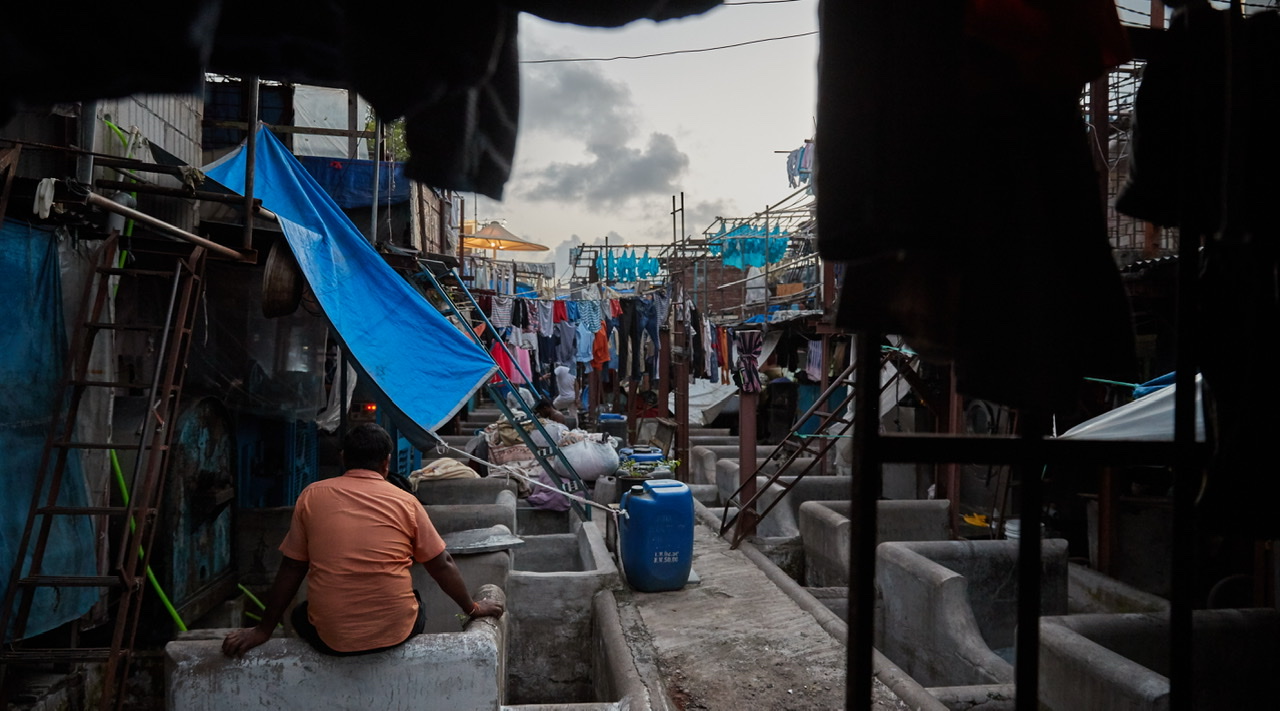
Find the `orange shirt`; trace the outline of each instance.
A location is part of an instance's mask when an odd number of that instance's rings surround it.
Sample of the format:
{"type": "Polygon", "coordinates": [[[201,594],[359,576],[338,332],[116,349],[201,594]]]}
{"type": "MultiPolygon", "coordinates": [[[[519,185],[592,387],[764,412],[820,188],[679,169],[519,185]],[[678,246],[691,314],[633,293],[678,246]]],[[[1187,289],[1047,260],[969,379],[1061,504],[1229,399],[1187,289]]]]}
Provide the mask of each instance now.
{"type": "Polygon", "coordinates": [[[404,641],[414,625],[417,609],[410,572],[413,562],[426,562],[443,552],[446,546],[417,498],[386,481],[380,473],[353,468],[342,476],[313,483],[302,490],[294,509],[290,529],[279,549],[287,557],[308,562],[308,616],[323,641],[337,651],[360,651],[394,645],[404,641]]]}

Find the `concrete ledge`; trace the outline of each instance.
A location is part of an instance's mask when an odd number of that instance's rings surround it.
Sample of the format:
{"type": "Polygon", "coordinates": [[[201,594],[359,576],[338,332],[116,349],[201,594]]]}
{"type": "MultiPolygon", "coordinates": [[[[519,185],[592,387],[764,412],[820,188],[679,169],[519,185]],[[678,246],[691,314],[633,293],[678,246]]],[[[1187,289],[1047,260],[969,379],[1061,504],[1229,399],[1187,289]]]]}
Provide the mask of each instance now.
{"type": "MultiPolygon", "coordinates": [[[[938,687],[927,690],[951,711],[1015,711],[1015,684],[997,684],[995,685],[983,685],[952,687],[938,687]]],[[[1081,706],[1082,709],[1093,707],[1081,706]]]]}
{"type": "Polygon", "coordinates": [[[606,590],[597,594],[592,601],[595,623],[594,643],[596,668],[593,674],[594,692],[597,698],[616,700],[615,708],[640,710],[666,707],[665,701],[656,705],[640,671],[624,632],[617,599],[612,591],[606,590]]]}
{"type": "Polygon", "coordinates": [[[1138,589],[1095,570],[1076,563],[1070,563],[1068,567],[1068,608],[1071,614],[1113,613],[1168,612],[1169,602],[1163,598],[1138,589]]]}
{"type": "MultiPolygon", "coordinates": [[[[1041,618],[1040,705],[1051,711],[1085,708],[1100,711],[1163,711],[1168,708],[1167,663],[1168,619],[1166,614],[1091,614],[1041,618]]],[[[1200,711],[1222,711],[1261,708],[1260,701],[1275,697],[1274,684],[1280,673],[1280,613],[1273,609],[1243,609],[1235,610],[1200,610],[1193,612],[1194,646],[1193,660],[1195,684],[1192,707],[1200,711]]]]}
{"type": "MultiPolygon", "coordinates": [[[[166,708],[187,711],[240,711],[258,708],[316,710],[320,709],[416,711],[427,706],[462,711],[495,711],[504,703],[506,619],[482,618],[470,621],[460,633],[416,636],[394,650],[356,657],[332,657],[317,653],[304,640],[287,638],[273,639],[236,660],[222,656],[220,634],[208,641],[173,641],[166,646],[166,708]]],[[[477,597],[504,601],[504,592],[493,586],[484,586],[477,597]]]]}
{"type": "MultiPolygon", "coordinates": [[[[946,541],[942,542],[882,543],[877,549],[876,583],[878,603],[877,646],[926,687],[1013,683],[1013,666],[993,650],[1012,649],[1016,622],[1018,541],[946,541]]],[[[1063,614],[1066,609],[1066,540],[1052,539],[1043,541],[1041,607],[1045,614],[1063,614]]]]}
{"type": "MultiPolygon", "coordinates": [[[[830,501],[818,500],[805,501],[799,505],[799,531],[804,543],[805,561],[805,584],[811,587],[848,586],[851,537],[851,503],[847,499],[830,501]]],[[[942,500],[882,500],[877,503],[877,542],[914,541],[943,541],[949,539],[949,502],[942,500]]]]}

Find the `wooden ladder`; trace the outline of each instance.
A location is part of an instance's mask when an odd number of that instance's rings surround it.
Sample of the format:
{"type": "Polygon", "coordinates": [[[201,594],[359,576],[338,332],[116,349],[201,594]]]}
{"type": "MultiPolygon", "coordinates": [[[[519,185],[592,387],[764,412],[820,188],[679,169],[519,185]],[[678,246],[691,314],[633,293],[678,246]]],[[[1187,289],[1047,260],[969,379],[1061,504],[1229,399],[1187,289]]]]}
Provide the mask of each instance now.
{"type": "Polygon", "coordinates": [[[123,708],[123,686],[128,674],[141,607],[146,569],[153,542],[167,465],[173,423],[177,416],[191,339],[193,318],[202,293],[205,249],[198,247],[188,255],[160,256],[172,269],[130,269],[115,266],[120,247],[115,235],[104,243],[93,275],[86,281],[79,319],[69,350],[68,365],[42,454],[32,501],[0,612],[0,630],[10,630],[14,642],[0,649],[0,688],[14,667],[42,664],[105,663],[100,709],[123,708]],[[79,647],[75,641],[62,648],[31,648],[23,644],[37,589],[83,587],[106,589],[114,612],[114,627],[109,647],[79,647]],[[108,575],[54,575],[43,572],[54,517],[85,517],[91,522],[114,518],[122,520],[108,575]],[[121,450],[137,452],[125,506],[68,506],[60,504],[70,454],[74,450],[121,450]],[[85,442],[74,437],[82,399],[88,388],[126,388],[146,390],[149,406],[136,442],[85,442]],[[98,333],[109,331],[150,331],[156,339],[154,375],[148,384],[90,379],[90,356],[98,333]],[[115,278],[169,278],[169,296],[164,323],[147,325],[110,323],[106,313],[115,278]]]}

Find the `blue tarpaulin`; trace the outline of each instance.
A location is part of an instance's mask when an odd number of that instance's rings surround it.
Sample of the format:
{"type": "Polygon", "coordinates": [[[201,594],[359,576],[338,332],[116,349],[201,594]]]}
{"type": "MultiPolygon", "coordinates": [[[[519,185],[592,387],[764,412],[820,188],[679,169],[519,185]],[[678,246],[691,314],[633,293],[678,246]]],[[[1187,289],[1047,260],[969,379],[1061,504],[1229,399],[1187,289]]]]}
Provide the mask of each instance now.
{"type": "MultiPolygon", "coordinates": [[[[370,208],[374,199],[372,178],[375,161],[311,156],[294,156],[298,161],[335,202],[342,208],[370,208]]],[[[410,183],[404,172],[404,163],[382,161],[379,165],[377,202],[381,206],[403,203],[410,199],[410,183]]]]}
{"type": "MultiPolygon", "coordinates": [[[[0,228],[0,298],[12,316],[0,332],[0,382],[6,383],[5,394],[0,400],[0,452],[4,453],[5,472],[0,479],[0,588],[7,587],[27,517],[65,361],[66,344],[56,235],[50,230],[6,220],[0,228]]],[[[55,516],[41,571],[44,575],[96,575],[96,565],[93,527],[87,517],[55,516]]],[[[37,588],[24,636],[29,637],[52,629],[85,614],[100,595],[97,588],[37,588]]],[[[58,504],[83,507],[89,503],[77,452],[71,451],[65,471],[58,504]]]]}
{"type": "MultiPolygon", "coordinates": [[[[258,131],[254,194],[277,216],[302,271],[332,327],[365,378],[383,394],[383,400],[404,435],[422,447],[432,441],[427,433],[446,423],[490,377],[497,368],[490,356],[447,320],[387,264],[328,195],[270,131],[263,128],[258,131]]],[[[246,158],[243,147],[204,172],[232,191],[243,194],[246,158]]]]}

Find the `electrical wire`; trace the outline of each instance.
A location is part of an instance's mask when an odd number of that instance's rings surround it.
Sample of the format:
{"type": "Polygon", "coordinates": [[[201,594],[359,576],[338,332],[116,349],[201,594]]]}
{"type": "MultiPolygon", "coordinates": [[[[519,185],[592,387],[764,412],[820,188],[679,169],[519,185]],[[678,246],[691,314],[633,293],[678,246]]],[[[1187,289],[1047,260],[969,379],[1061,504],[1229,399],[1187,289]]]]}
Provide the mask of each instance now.
{"type": "Polygon", "coordinates": [[[521,60],[520,64],[541,64],[583,62],[604,62],[622,60],[635,60],[685,54],[702,53],[788,39],[818,35],[818,30],[808,32],[781,36],[771,37],[712,47],[667,51],[641,55],[629,55],[609,57],[583,57],[555,58],[531,60],[521,60]]]}

